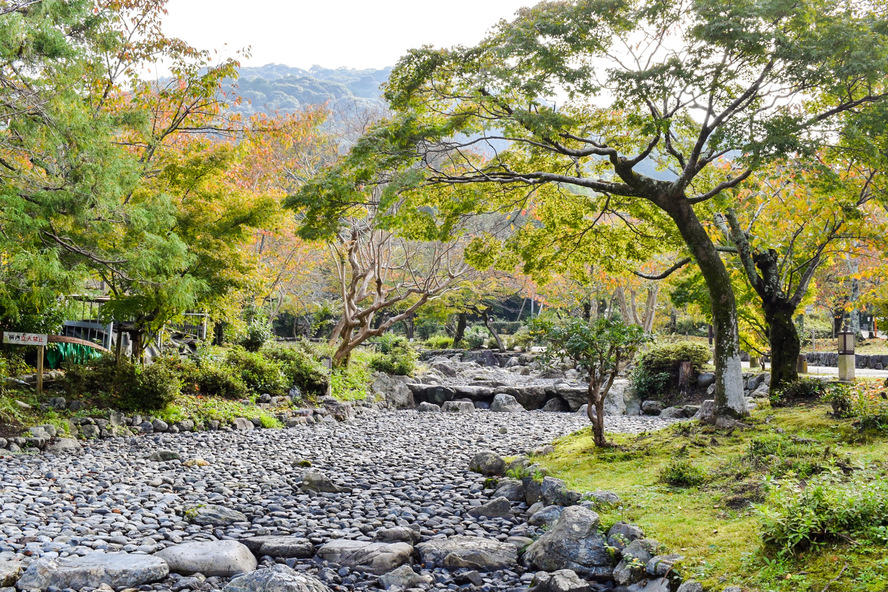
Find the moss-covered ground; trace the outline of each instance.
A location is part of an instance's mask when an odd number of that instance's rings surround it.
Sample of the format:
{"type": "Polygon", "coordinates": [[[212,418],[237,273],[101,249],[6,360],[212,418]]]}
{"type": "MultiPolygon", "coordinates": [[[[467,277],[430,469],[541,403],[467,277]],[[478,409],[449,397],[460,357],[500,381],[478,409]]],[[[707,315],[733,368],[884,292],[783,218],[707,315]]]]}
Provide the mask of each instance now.
{"type": "Polygon", "coordinates": [[[807,539],[788,550],[777,544],[763,544],[763,534],[769,525],[767,516],[792,505],[795,496],[811,483],[831,480],[837,483],[884,478],[888,439],[878,434],[861,434],[851,421],[831,418],[828,405],[754,411],[747,428],[722,431],[693,422],[678,423],[665,430],[638,435],[610,435],[614,447],[595,449],[589,429],[557,440],[555,453],[538,459],[550,472],[578,490],[610,490],[618,493],[624,503],[601,514],[605,527],[621,519],[639,524],[649,536],[686,558],[683,566],[684,576],[700,579],[708,590],[721,590],[728,585],[739,585],[748,590],[799,592],[872,592],[888,590],[888,549],[879,517],[860,517],[860,521],[874,520],[873,529],[861,524],[838,536],[831,536],[823,529],[791,526],[807,533],[807,539]]]}

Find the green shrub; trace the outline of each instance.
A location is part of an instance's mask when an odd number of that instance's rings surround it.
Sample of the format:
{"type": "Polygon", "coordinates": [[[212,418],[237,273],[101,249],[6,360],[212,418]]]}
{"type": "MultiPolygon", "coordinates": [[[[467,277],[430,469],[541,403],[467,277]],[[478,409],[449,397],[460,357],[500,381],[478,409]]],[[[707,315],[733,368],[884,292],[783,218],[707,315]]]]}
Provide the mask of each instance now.
{"type": "Polygon", "coordinates": [[[269,344],[261,350],[262,354],[280,364],[289,386],[297,386],[304,395],[311,396],[321,396],[326,393],[329,380],[327,368],[321,363],[319,352],[315,352],[308,342],[300,341],[292,344],[269,344]]]}
{"type": "Polygon", "coordinates": [[[508,347],[513,348],[518,347],[526,351],[530,349],[530,347],[534,345],[535,340],[530,328],[523,326],[509,337],[506,341],[508,347]]]}
{"type": "Polygon", "coordinates": [[[145,410],[157,410],[162,409],[174,401],[181,392],[181,381],[176,373],[169,365],[161,363],[155,363],[138,369],[135,387],[129,397],[122,396],[121,400],[130,404],[120,406],[124,409],[145,410]]]}
{"type": "Polygon", "coordinates": [[[483,326],[471,326],[465,332],[462,343],[467,349],[476,349],[482,347],[490,333],[483,326]]]}
{"type": "Polygon", "coordinates": [[[766,546],[785,554],[802,551],[816,544],[839,540],[859,540],[867,539],[883,543],[884,527],[888,525],[888,483],[884,476],[874,475],[867,471],[858,472],[850,481],[843,481],[841,475],[825,474],[810,480],[803,484],[790,482],[777,487],[771,494],[771,504],[760,509],[762,524],[762,539],[766,546]]]}
{"type": "Polygon", "coordinates": [[[360,355],[359,350],[355,350],[352,354],[350,362],[346,368],[334,370],[330,375],[331,393],[334,398],[347,401],[364,400],[368,395],[368,388],[372,381],[371,372],[369,368],[369,364],[372,357],[368,358],[360,355]]]}
{"type": "Polygon", "coordinates": [[[232,366],[236,374],[253,394],[269,394],[273,396],[285,395],[289,389],[281,364],[264,356],[258,352],[250,352],[239,346],[230,349],[226,357],[226,363],[232,366]]]}
{"type": "Polygon", "coordinates": [[[200,365],[193,376],[193,381],[199,394],[203,395],[220,397],[233,400],[245,398],[249,393],[246,385],[241,377],[233,373],[232,369],[213,363],[200,365]]]}
{"type": "Polygon", "coordinates": [[[424,341],[425,346],[430,349],[450,349],[453,345],[453,339],[451,336],[439,333],[431,336],[424,341]]]}
{"type": "Polygon", "coordinates": [[[702,468],[694,466],[686,458],[678,458],[670,462],[661,472],[659,478],[660,482],[676,487],[694,487],[703,484],[706,480],[706,472],[702,468]]]}
{"type": "Polygon", "coordinates": [[[180,394],[182,384],[178,374],[169,360],[164,359],[143,368],[132,364],[127,360],[123,360],[118,364],[112,356],[104,356],[84,365],[72,365],[66,369],[66,390],[69,395],[79,396],[90,395],[98,398],[101,404],[123,410],[140,411],[151,411],[161,409],[171,402],[180,394]]]}
{"type": "Polygon", "coordinates": [[[856,418],[858,429],[865,430],[888,431],[888,393],[882,381],[862,381],[852,385],[830,384],[830,389],[824,394],[823,399],[831,404],[834,414],[838,417],[856,418]]]}
{"type": "Polygon", "coordinates": [[[244,334],[237,343],[249,352],[257,352],[268,341],[273,337],[272,326],[266,322],[259,320],[255,320],[248,325],[244,334]]]}
{"type": "Polygon", "coordinates": [[[632,381],[635,391],[641,398],[658,399],[673,392],[678,386],[679,371],[682,362],[691,362],[695,374],[708,362],[711,353],[708,347],[702,344],[687,342],[679,342],[668,344],[658,345],[641,354],[636,360],[636,365],[632,375],[632,381]]]}
{"type": "Polygon", "coordinates": [[[378,353],[369,360],[369,367],[375,371],[398,375],[410,375],[415,367],[417,356],[405,337],[388,334],[383,334],[375,344],[378,353]]]}
{"type": "Polygon", "coordinates": [[[813,402],[820,399],[832,388],[832,384],[816,378],[801,378],[786,385],[771,395],[770,398],[771,405],[775,407],[782,407],[801,402],[813,402]]]}

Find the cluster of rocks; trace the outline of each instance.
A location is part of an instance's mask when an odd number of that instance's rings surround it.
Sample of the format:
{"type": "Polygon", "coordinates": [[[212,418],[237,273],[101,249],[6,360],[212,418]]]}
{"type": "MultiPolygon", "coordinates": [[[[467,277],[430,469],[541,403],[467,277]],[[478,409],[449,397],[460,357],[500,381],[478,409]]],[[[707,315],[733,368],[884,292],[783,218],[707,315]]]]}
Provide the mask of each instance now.
{"type": "MultiPolygon", "coordinates": [[[[137,414],[128,415],[119,411],[110,411],[107,417],[78,417],[65,421],[66,429],[61,433],[56,426],[51,424],[32,427],[18,437],[0,438],[0,449],[15,453],[56,452],[77,451],[80,447],[79,439],[87,440],[134,435],[147,435],[159,433],[168,433],[172,434],[205,430],[212,431],[236,431],[245,432],[264,427],[258,418],[234,417],[230,423],[213,420],[208,421],[205,425],[197,424],[190,419],[169,423],[160,418],[137,414]]],[[[376,411],[376,406],[372,402],[350,403],[326,397],[316,408],[280,408],[280,401],[272,401],[270,395],[263,395],[258,402],[259,408],[274,409],[276,418],[287,427],[352,420],[358,414],[376,411]]],[[[68,402],[62,397],[53,397],[45,404],[48,409],[71,409],[77,401],[68,402]]]]}
{"type": "MultiPolygon", "coordinates": [[[[707,413],[707,409],[713,404],[712,400],[703,401],[703,405],[686,404],[666,407],[661,401],[647,400],[641,403],[641,410],[643,414],[668,419],[699,419],[707,413]]],[[[769,400],[770,373],[745,373],[743,376],[746,401],[748,409],[754,409],[762,401],[769,400]]],[[[707,395],[713,395],[715,387],[715,376],[711,373],[701,373],[698,377],[698,387],[707,389],[707,395]]]]}
{"type": "Polygon", "coordinates": [[[531,591],[536,592],[591,592],[609,590],[617,592],[700,592],[703,588],[694,580],[682,581],[679,569],[682,556],[663,553],[658,541],[645,537],[641,527],[621,521],[612,526],[606,533],[601,530],[597,510],[621,504],[619,496],[609,491],[594,491],[582,493],[569,489],[563,481],[551,477],[524,456],[509,463],[491,451],[483,451],[476,454],[470,462],[470,469],[487,476],[525,475],[522,479],[510,478],[500,479],[490,501],[471,511],[476,515],[504,516],[513,513],[525,515],[529,528],[526,537],[510,537],[507,541],[513,543],[519,550],[520,563],[529,571],[538,570],[531,581],[531,591]]]}
{"type": "MultiPolygon", "coordinates": [[[[378,391],[383,394],[390,407],[411,408],[424,403],[435,405],[445,410],[469,409],[466,403],[479,409],[496,409],[512,411],[539,410],[558,412],[577,412],[587,401],[587,386],[582,380],[582,375],[568,364],[558,369],[541,366],[533,354],[497,353],[488,350],[464,352],[455,350],[437,353],[426,360],[429,369],[415,378],[390,377],[378,391]],[[507,395],[511,409],[502,409],[502,395],[507,395]]],[[[628,380],[617,380],[613,386],[606,401],[606,414],[611,415],[640,415],[640,402],[630,390],[628,380]]]]}
{"type": "MultiPolygon", "coordinates": [[[[0,462],[0,587],[15,585],[18,590],[75,590],[138,587],[141,591],[284,590],[463,589],[482,592],[527,590],[538,569],[519,562],[519,551],[544,529],[528,522],[528,498],[503,506],[505,478],[498,486],[466,471],[475,450],[488,448],[498,455],[523,453],[588,424],[588,420],[574,414],[477,412],[470,414],[360,413],[351,421],[307,424],[296,429],[141,434],[90,441],[75,454],[17,455],[0,462]]],[[[609,429],[641,432],[668,424],[661,419],[636,417],[622,424],[607,419],[609,429]]]]}

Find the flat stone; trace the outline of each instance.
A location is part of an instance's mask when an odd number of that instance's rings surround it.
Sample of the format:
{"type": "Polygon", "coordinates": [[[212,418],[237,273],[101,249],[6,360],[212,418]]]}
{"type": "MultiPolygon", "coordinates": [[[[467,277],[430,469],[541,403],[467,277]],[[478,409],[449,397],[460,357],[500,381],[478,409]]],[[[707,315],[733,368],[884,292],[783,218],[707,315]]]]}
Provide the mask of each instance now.
{"type": "Polygon", "coordinates": [[[335,485],[329,477],[320,471],[312,469],[305,472],[302,477],[301,489],[308,490],[331,493],[336,493],[347,492],[348,489],[335,485]]]}
{"type": "Polygon", "coordinates": [[[395,527],[379,529],[376,534],[377,541],[386,542],[404,542],[413,545],[419,542],[421,537],[420,532],[411,528],[400,526],[395,527]]]}
{"type": "Polygon", "coordinates": [[[58,454],[70,453],[74,453],[82,451],[82,446],[75,438],[60,438],[47,444],[44,451],[58,454]]]}
{"type": "Polygon", "coordinates": [[[134,587],[161,580],[169,574],[168,564],[160,558],[152,556],[123,553],[92,552],[84,556],[61,559],[41,558],[31,563],[16,585],[20,590],[45,589],[52,587],[63,589],[99,588],[103,583],[115,588],[134,587]]]}
{"type": "Polygon", "coordinates": [[[231,540],[221,541],[191,542],[169,547],[158,552],[154,555],[166,561],[171,572],[186,575],[200,573],[206,576],[218,576],[227,577],[252,572],[257,568],[257,559],[246,546],[239,542],[231,540]]]}
{"type": "Polygon", "coordinates": [[[240,541],[244,544],[257,556],[268,556],[276,558],[311,558],[314,554],[314,547],[310,540],[304,538],[287,536],[261,536],[254,537],[240,541]]]}
{"type": "Polygon", "coordinates": [[[468,413],[475,411],[475,406],[473,402],[469,400],[453,400],[444,402],[442,409],[445,412],[468,413]]]}
{"type": "Polygon", "coordinates": [[[504,497],[498,497],[468,511],[470,515],[478,517],[506,517],[511,516],[511,505],[508,499],[504,497]]]}
{"type": "Polygon", "coordinates": [[[384,574],[405,563],[409,560],[413,552],[413,547],[406,543],[390,543],[372,542],[341,539],[331,541],[323,545],[317,552],[317,557],[335,564],[376,574],[384,574]]]}
{"type": "Polygon", "coordinates": [[[417,411],[422,412],[441,412],[442,410],[440,406],[436,404],[427,402],[421,402],[417,407],[417,411]]]}
{"type": "Polygon", "coordinates": [[[450,569],[456,569],[463,568],[485,570],[494,570],[512,568],[517,564],[517,549],[514,545],[493,539],[463,536],[453,536],[443,539],[434,539],[420,544],[416,547],[422,562],[433,567],[442,567],[450,569]]]}
{"type": "Polygon", "coordinates": [[[261,569],[233,579],[223,588],[223,592],[331,592],[329,588],[316,578],[296,571],[285,565],[277,564],[267,569],[261,569]]]}
{"type": "Polygon", "coordinates": [[[187,519],[194,524],[216,526],[224,526],[232,524],[236,522],[244,522],[248,521],[247,516],[241,512],[220,506],[211,504],[204,504],[187,509],[185,513],[187,519]]]}

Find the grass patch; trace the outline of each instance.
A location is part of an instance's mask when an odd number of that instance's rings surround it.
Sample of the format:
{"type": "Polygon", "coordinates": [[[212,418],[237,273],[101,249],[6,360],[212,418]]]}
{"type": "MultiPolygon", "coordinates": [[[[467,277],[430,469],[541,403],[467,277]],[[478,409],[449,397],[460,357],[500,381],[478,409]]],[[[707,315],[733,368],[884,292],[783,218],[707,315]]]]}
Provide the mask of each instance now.
{"type": "Polygon", "coordinates": [[[888,471],[882,464],[888,450],[888,440],[883,436],[859,433],[851,419],[832,419],[828,405],[819,404],[802,407],[758,410],[749,421],[750,428],[724,432],[694,423],[681,423],[659,432],[636,435],[612,435],[614,448],[596,449],[589,428],[556,441],[556,453],[538,459],[541,465],[579,491],[602,489],[616,491],[624,503],[601,513],[604,527],[623,519],[638,524],[651,537],[686,557],[684,576],[699,578],[707,589],[720,589],[730,584],[763,591],[823,591],[868,592],[888,589],[886,546],[888,542],[888,520],[875,519],[882,514],[882,486],[888,492],[888,471]],[[795,537],[803,541],[799,546],[782,542],[795,537]]]}

